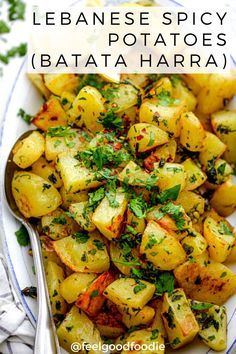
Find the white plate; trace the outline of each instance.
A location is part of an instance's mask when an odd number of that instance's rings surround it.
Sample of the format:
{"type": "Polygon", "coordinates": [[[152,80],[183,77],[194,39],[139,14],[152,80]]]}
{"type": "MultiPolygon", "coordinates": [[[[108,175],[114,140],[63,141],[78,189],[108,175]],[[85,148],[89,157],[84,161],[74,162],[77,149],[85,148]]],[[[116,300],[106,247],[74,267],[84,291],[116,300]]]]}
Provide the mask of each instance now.
{"type": "MultiPolygon", "coordinates": [[[[26,287],[36,285],[32,258],[28,253],[29,247],[20,247],[15,236],[15,231],[19,228],[19,224],[12,216],[8,210],[5,200],[3,186],[5,164],[11,148],[16,140],[21,134],[30,128],[21,118],[17,117],[18,108],[24,108],[27,113],[35,114],[42,103],[42,98],[27,78],[26,73],[27,69],[26,60],[24,60],[16,76],[14,84],[5,109],[2,133],[0,136],[0,149],[1,153],[0,164],[0,178],[1,182],[0,204],[1,235],[4,251],[10,271],[13,283],[25,310],[33,325],[35,325],[37,316],[37,304],[35,300],[22,295],[21,290],[26,287]]],[[[221,353],[231,354],[236,353],[236,340],[235,336],[236,326],[236,294],[230,298],[226,304],[228,317],[228,346],[227,350],[221,353]]],[[[196,354],[215,353],[197,340],[186,347],[174,352],[184,354],[196,354]]],[[[236,212],[229,219],[232,224],[236,226],[236,212]]],[[[233,270],[236,271],[236,264],[233,270]]]]}

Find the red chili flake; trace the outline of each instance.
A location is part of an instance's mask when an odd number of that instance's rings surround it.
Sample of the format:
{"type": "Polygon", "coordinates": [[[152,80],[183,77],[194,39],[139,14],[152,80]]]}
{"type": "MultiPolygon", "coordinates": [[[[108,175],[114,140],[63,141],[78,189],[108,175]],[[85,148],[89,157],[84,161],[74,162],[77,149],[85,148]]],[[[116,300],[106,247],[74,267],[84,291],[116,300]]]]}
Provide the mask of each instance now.
{"type": "Polygon", "coordinates": [[[137,135],[137,140],[139,141],[143,139],[143,135],[139,135],[138,137],[137,135]]]}
{"type": "Polygon", "coordinates": [[[112,108],[114,108],[118,107],[118,104],[116,103],[112,103],[112,108]]]}
{"type": "Polygon", "coordinates": [[[44,103],[42,107],[42,110],[45,111],[49,108],[48,107],[47,103],[44,103]]]}
{"type": "Polygon", "coordinates": [[[118,142],[114,144],[114,149],[116,150],[120,150],[122,148],[122,144],[119,142],[118,142]]]}
{"type": "Polygon", "coordinates": [[[58,119],[58,117],[54,116],[49,119],[52,121],[57,121],[58,119]]]}

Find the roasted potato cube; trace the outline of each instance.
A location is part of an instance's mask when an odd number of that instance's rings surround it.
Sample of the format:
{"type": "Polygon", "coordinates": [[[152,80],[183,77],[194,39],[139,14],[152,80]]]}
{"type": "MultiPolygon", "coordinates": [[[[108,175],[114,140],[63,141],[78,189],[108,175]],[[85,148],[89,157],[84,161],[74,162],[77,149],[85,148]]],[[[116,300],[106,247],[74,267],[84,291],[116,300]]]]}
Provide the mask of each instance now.
{"type": "Polygon", "coordinates": [[[60,188],[62,185],[62,181],[60,177],[55,168],[53,163],[48,163],[45,158],[41,157],[32,165],[32,172],[40,176],[49,182],[51,182],[54,186],[56,188],[60,188]]]}
{"type": "Polygon", "coordinates": [[[223,183],[226,182],[232,173],[232,167],[224,160],[220,158],[215,161],[211,162],[208,163],[207,173],[208,179],[209,184],[210,182],[209,188],[215,189],[218,186],[215,186],[223,183]]]}
{"type": "Polygon", "coordinates": [[[180,122],[181,126],[180,138],[180,142],[187,150],[194,151],[200,151],[203,149],[204,145],[204,141],[206,137],[206,134],[202,125],[199,119],[198,119],[192,112],[182,113],[180,122]]]}
{"type": "Polygon", "coordinates": [[[236,163],[236,149],[235,145],[236,137],[236,111],[230,110],[226,110],[224,111],[220,111],[213,114],[212,117],[211,122],[215,133],[220,139],[227,147],[227,148],[224,154],[225,158],[228,162],[231,162],[236,163]]]}
{"type": "Polygon", "coordinates": [[[73,74],[44,74],[44,79],[45,85],[54,95],[61,96],[64,91],[73,92],[75,91],[79,84],[79,77],[73,74]]]}
{"type": "Polygon", "coordinates": [[[121,189],[117,189],[114,200],[115,205],[111,205],[107,196],[101,202],[96,209],[92,217],[92,221],[98,229],[104,236],[110,240],[117,238],[120,234],[122,223],[124,219],[124,214],[126,210],[128,202],[126,195],[121,189]]]}
{"type": "Polygon", "coordinates": [[[84,123],[87,129],[94,133],[102,130],[103,126],[97,121],[103,112],[104,114],[105,108],[103,102],[103,98],[99,91],[94,87],[88,86],[84,86],[80,91],[73,103],[72,108],[67,112],[70,116],[70,120],[77,125],[80,126],[84,123]]]}
{"type": "Polygon", "coordinates": [[[109,269],[109,258],[106,247],[104,243],[102,238],[98,232],[94,232],[89,234],[78,232],[74,236],[70,236],[54,242],[54,248],[56,252],[63,262],[71,269],[75,272],[94,273],[101,273],[109,269]]]}
{"type": "Polygon", "coordinates": [[[159,164],[155,163],[154,166],[154,172],[155,174],[158,178],[158,186],[162,192],[163,191],[166,190],[178,185],[180,186],[180,191],[184,189],[185,185],[185,172],[184,168],[181,164],[173,163],[165,163],[163,167],[159,167],[159,164]]]}
{"type": "Polygon", "coordinates": [[[67,303],[72,303],[76,301],[80,294],[84,293],[88,288],[91,283],[95,280],[96,276],[95,274],[85,273],[73,273],[61,282],[60,287],[60,293],[67,303]]]}
{"type": "Polygon", "coordinates": [[[86,202],[81,202],[79,203],[74,203],[70,205],[69,210],[71,214],[72,214],[75,221],[85,230],[91,232],[89,231],[94,231],[96,227],[95,226],[92,221],[92,217],[93,213],[88,207],[88,203],[86,202]]]}
{"type": "Polygon", "coordinates": [[[126,308],[127,313],[134,314],[140,311],[147,303],[152,297],[155,291],[155,285],[143,280],[136,280],[132,278],[119,278],[112,283],[105,289],[104,294],[108,299],[114,303],[124,311],[126,308]]]}
{"type": "Polygon", "coordinates": [[[196,301],[191,301],[190,304],[194,312],[195,316],[200,328],[199,332],[199,336],[207,346],[216,351],[222,351],[226,349],[227,345],[227,319],[226,310],[224,306],[219,306],[207,303],[203,303],[196,301]]]}
{"type": "Polygon", "coordinates": [[[143,234],[140,249],[140,253],[145,255],[148,261],[152,262],[154,266],[158,269],[165,270],[172,270],[178,265],[184,262],[186,257],[184,250],[178,241],[175,237],[171,235],[157,223],[150,220],[143,234]]]}
{"type": "Polygon", "coordinates": [[[110,254],[111,260],[114,264],[119,270],[119,271],[125,275],[129,276],[131,272],[131,270],[138,267],[139,263],[137,260],[138,254],[138,250],[134,248],[130,251],[129,258],[128,262],[127,260],[127,256],[125,244],[126,243],[119,245],[112,242],[110,244],[110,254]]]}
{"type": "Polygon", "coordinates": [[[157,162],[162,161],[160,160],[167,162],[174,162],[176,153],[177,145],[176,141],[173,139],[172,138],[169,142],[159,147],[153,152],[152,151],[151,155],[144,159],[144,165],[147,170],[152,171],[154,168],[154,163],[157,162]]]}
{"type": "Polygon", "coordinates": [[[229,255],[226,260],[227,263],[235,263],[236,261],[236,234],[234,234],[234,243],[231,250],[229,255]]]}
{"type": "Polygon", "coordinates": [[[181,289],[175,289],[172,294],[165,293],[164,296],[162,308],[162,316],[167,334],[171,345],[174,348],[178,348],[193,340],[199,330],[198,324],[192,312],[187,299],[183,290],[181,289]]]}
{"type": "Polygon", "coordinates": [[[30,172],[23,171],[14,173],[12,184],[12,193],[15,200],[17,206],[20,211],[26,218],[33,217],[39,217],[47,214],[57,209],[61,202],[61,197],[59,193],[55,187],[50,183],[46,181],[41,177],[34,174],[30,172]]]}
{"type": "Polygon", "coordinates": [[[128,329],[129,328],[135,326],[144,325],[148,325],[152,320],[155,314],[155,310],[152,307],[148,306],[144,306],[140,311],[135,314],[130,315],[125,312],[122,315],[122,321],[128,329]]]}
{"type": "Polygon", "coordinates": [[[203,171],[197,165],[190,157],[189,159],[185,160],[182,164],[186,173],[186,178],[185,189],[188,190],[193,190],[197,188],[201,185],[206,181],[207,177],[203,171]]]}
{"type": "Polygon", "coordinates": [[[118,178],[120,181],[133,186],[146,186],[146,185],[149,181],[154,183],[151,184],[153,185],[157,185],[157,176],[155,182],[155,176],[148,173],[133,161],[130,161],[125,167],[118,175],[118,178]]]}
{"type": "Polygon", "coordinates": [[[226,145],[215,135],[209,132],[206,132],[206,137],[204,141],[204,146],[202,150],[199,155],[199,159],[202,165],[206,168],[208,167],[209,162],[211,162],[215,160],[221,156],[225,151],[226,149],[226,145]]]}
{"type": "Polygon", "coordinates": [[[214,260],[221,263],[224,262],[229,255],[234,243],[234,236],[232,230],[227,221],[222,220],[218,222],[211,217],[207,217],[204,222],[204,236],[208,243],[208,249],[210,257],[214,260]]]}
{"type": "MultiPolygon", "coordinates": [[[[213,303],[219,305],[223,304],[231,295],[235,293],[236,289],[236,275],[228,268],[224,265],[220,263],[212,261],[206,261],[208,260],[200,261],[197,256],[195,262],[188,261],[183,264],[179,266],[174,270],[174,274],[179,284],[183,289],[188,297],[195,299],[199,301],[204,301],[213,303]]],[[[203,253],[200,257],[202,257],[203,253]]]]}
{"type": "Polygon", "coordinates": [[[43,75],[41,74],[28,73],[27,75],[30,80],[33,84],[39,91],[43,96],[46,100],[47,99],[50,97],[51,93],[47,88],[45,85],[43,77],[43,75]]]}
{"type": "Polygon", "coordinates": [[[189,235],[189,236],[184,237],[182,241],[181,240],[181,244],[185,251],[187,255],[194,257],[201,255],[202,253],[206,251],[207,246],[207,242],[205,238],[198,232],[193,229],[188,231],[189,235]]]}
{"type": "Polygon", "coordinates": [[[64,91],[61,96],[61,103],[63,107],[63,109],[67,112],[72,106],[73,102],[76,97],[77,96],[73,93],[66,91],[64,91]]]}
{"type": "Polygon", "coordinates": [[[138,233],[143,233],[146,225],[145,220],[144,218],[139,218],[129,209],[127,209],[126,218],[126,231],[129,232],[130,228],[130,227],[136,231],[138,233]]]}
{"type": "Polygon", "coordinates": [[[47,284],[48,290],[51,306],[53,316],[61,315],[65,314],[67,310],[67,306],[65,301],[61,295],[60,292],[60,285],[64,279],[64,272],[62,267],[51,261],[48,261],[45,269],[47,284]]]}
{"type": "Polygon", "coordinates": [[[41,221],[42,229],[44,233],[54,240],[60,239],[69,236],[79,230],[79,227],[75,221],[67,215],[64,211],[59,208],[49,214],[42,216],[41,221]]]}
{"type": "Polygon", "coordinates": [[[72,156],[68,154],[62,154],[58,157],[57,164],[57,168],[60,173],[62,179],[65,187],[66,191],[74,193],[80,190],[84,190],[97,187],[102,183],[96,180],[96,176],[95,173],[91,171],[83,165],[79,163],[79,161],[72,156]]]}
{"type": "Polygon", "coordinates": [[[30,166],[36,161],[37,161],[44,152],[45,148],[45,144],[44,137],[39,132],[35,131],[32,132],[32,133],[22,140],[20,141],[14,146],[13,151],[13,162],[21,168],[24,169],[30,166]]]}
{"type": "Polygon", "coordinates": [[[55,134],[51,133],[46,134],[45,149],[45,155],[47,160],[52,161],[50,160],[56,161],[57,158],[59,154],[64,153],[74,154],[74,155],[80,150],[84,148],[86,144],[86,142],[81,133],[81,131],[74,129],[69,128],[65,136],[63,136],[63,130],[60,134],[60,132],[56,132],[55,134]]]}
{"type": "Polygon", "coordinates": [[[155,300],[151,302],[151,306],[154,308],[155,312],[155,314],[150,328],[153,330],[158,330],[164,338],[167,338],[167,334],[164,325],[163,320],[161,315],[163,300],[161,299],[155,299],[155,300]]]}
{"type": "Polygon", "coordinates": [[[168,134],[159,128],[152,124],[142,123],[138,123],[131,126],[131,127],[128,132],[127,137],[130,147],[133,152],[139,153],[148,151],[160,145],[167,143],[169,139],[168,134]]]}
{"type": "Polygon", "coordinates": [[[104,87],[103,91],[103,95],[105,99],[105,103],[107,110],[113,109],[115,108],[116,113],[123,111],[131,107],[136,105],[138,102],[138,90],[133,85],[127,84],[109,84],[104,87]]]}
{"type": "Polygon", "coordinates": [[[76,306],[83,310],[85,312],[91,317],[95,317],[100,311],[106,299],[103,294],[104,290],[115,280],[114,275],[110,272],[104,272],[103,274],[99,275],[97,279],[96,279],[90,284],[88,288],[84,293],[79,295],[78,299],[76,301],[76,306]]]}
{"type": "MultiPolygon", "coordinates": [[[[223,108],[225,100],[230,99],[236,92],[236,78],[235,74],[232,70],[231,72],[223,74],[219,74],[203,75],[204,77],[200,91],[197,97],[198,103],[198,110],[206,114],[210,114],[218,110],[223,108]]],[[[199,76],[198,74],[194,77],[199,76]]]]}
{"type": "Polygon", "coordinates": [[[236,185],[232,184],[232,180],[230,179],[224,183],[217,188],[214,193],[210,201],[211,206],[221,215],[224,216],[228,216],[233,213],[236,207],[236,185]]]}
{"type": "Polygon", "coordinates": [[[60,103],[59,99],[55,96],[51,96],[47,102],[43,104],[40,110],[37,114],[32,121],[32,123],[40,129],[44,131],[46,131],[51,127],[62,126],[66,126],[68,121],[66,112],[64,110],[60,103]]]}
{"type": "Polygon", "coordinates": [[[125,333],[125,328],[121,321],[121,314],[117,311],[119,310],[113,311],[109,306],[109,312],[105,311],[100,313],[94,318],[93,319],[95,323],[97,328],[98,328],[101,335],[108,338],[116,338],[125,333]]]}
{"type": "Polygon", "coordinates": [[[67,192],[63,185],[60,190],[60,192],[62,199],[62,205],[61,205],[64,209],[68,209],[70,205],[75,203],[84,202],[88,200],[88,191],[84,190],[85,191],[79,191],[76,193],[67,192]]]}
{"type": "MultiPolygon", "coordinates": [[[[71,349],[71,345],[76,342],[81,344],[87,343],[91,345],[99,345],[99,342],[102,346],[102,340],[99,332],[92,321],[87,317],[88,316],[75,306],[74,305],[67,314],[65,318],[57,330],[57,333],[60,344],[65,350],[72,354],[75,353],[71,349]]],[[[102,351],[96,350],[90,350],[89,353],[94,354],[102,354],[102,351]]]]}
{"type": "Polygon", "coordinates": [[[179,137],[180,133],[180,127],[179,123],[181,112],[182,114],[182,109],[181,105],[173,106],[166,106],[159,104],[155,104],[149,101],[144,101],[140,107],[139,114],[139,118],[140,122],[144,123],[148,123],[154,125],[158,127],[172,136],[179,137]]]}
{"type": "Polygon", "coordinates": [[[165,350],[165,347],[163,338],[161,334],[156,330],[146,329],[144,329],[140,330],[134,331],[126,338],[125,343],[130,343],[131,350],[122,350],[121,354],[131,354],[135,352],[135,353],[140,354],[163,354],[165,350]],[[133,344],[134,351],[132,348],[131,344],[133,344]],[[142,349],[142,345],[144,348],[146,349],[142,349]]]}
{"type": "Polygon", "coordinates": [[[180,105],[182,106],[182,112],[185,112],[194,111],[196,107],[197,103],[196,97],[194,95],[184,84],[184,83],[179,77],[175,78],[177,79],[176,81],[174,76],[174,83],[173,94],[176,98],[176,99],[180,101],[180,105]]]}
{"type": "Polygon", "coordinates": [[[199,218],[204,212],[205,203],[205,199],[201,196],[191,191],[188,191],[185,190],[181,191],[176,201],[176,203],[182,205],[185,211],[190,217],[193,221],[197,221],[199,218]]]}

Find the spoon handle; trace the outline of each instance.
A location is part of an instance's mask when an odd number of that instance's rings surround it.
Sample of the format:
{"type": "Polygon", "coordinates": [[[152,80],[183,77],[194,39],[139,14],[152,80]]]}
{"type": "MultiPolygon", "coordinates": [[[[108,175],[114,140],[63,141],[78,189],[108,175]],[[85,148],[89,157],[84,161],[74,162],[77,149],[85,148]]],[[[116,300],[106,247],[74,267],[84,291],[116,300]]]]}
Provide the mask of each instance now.
{"type": "Polygon", "coordinates": [[[35,339],[34,350],[34,354],[59,354],[61,353],[51,312],[50,303],[47,288],[46,279],[43,266],[43,261],[41,251],[41,246],[39,238],[37,232],[31,225],[26,222],[25,225],[29,234],[33,255],[36,274],[37,282],[38,315],[35,339]]]}

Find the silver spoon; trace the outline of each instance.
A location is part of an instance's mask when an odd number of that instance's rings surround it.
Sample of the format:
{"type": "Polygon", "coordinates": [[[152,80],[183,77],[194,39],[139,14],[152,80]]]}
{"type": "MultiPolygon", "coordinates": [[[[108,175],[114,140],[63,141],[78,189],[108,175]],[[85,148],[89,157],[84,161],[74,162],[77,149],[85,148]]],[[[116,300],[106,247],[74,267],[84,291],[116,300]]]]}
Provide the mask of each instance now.
{"type": "MultiPolygon", "coordinates": [[[[32,249],[35,268],[37,281],[38,316],[37,320],[34,350],[34,354],[59,354],[61,353],[51,312],[51,308],[47,288],[46,280],[43,265],[43,260],[41,250],[41,246],[38,233],[34,225],[20,213],[16,205],[12,192],[11,185],[13,177],[15,171],[20,169],[13,161],[13,152],[12,154],[13,147],[10,153],[6,164],[5,173],[5,195],[9,209],[13,216],[25,226],[28,232],[32,249]]],[[[14,146],[20,141],[28,136],[33,131],[29,131],[20,136],[20,137],[14,146]]]]}

